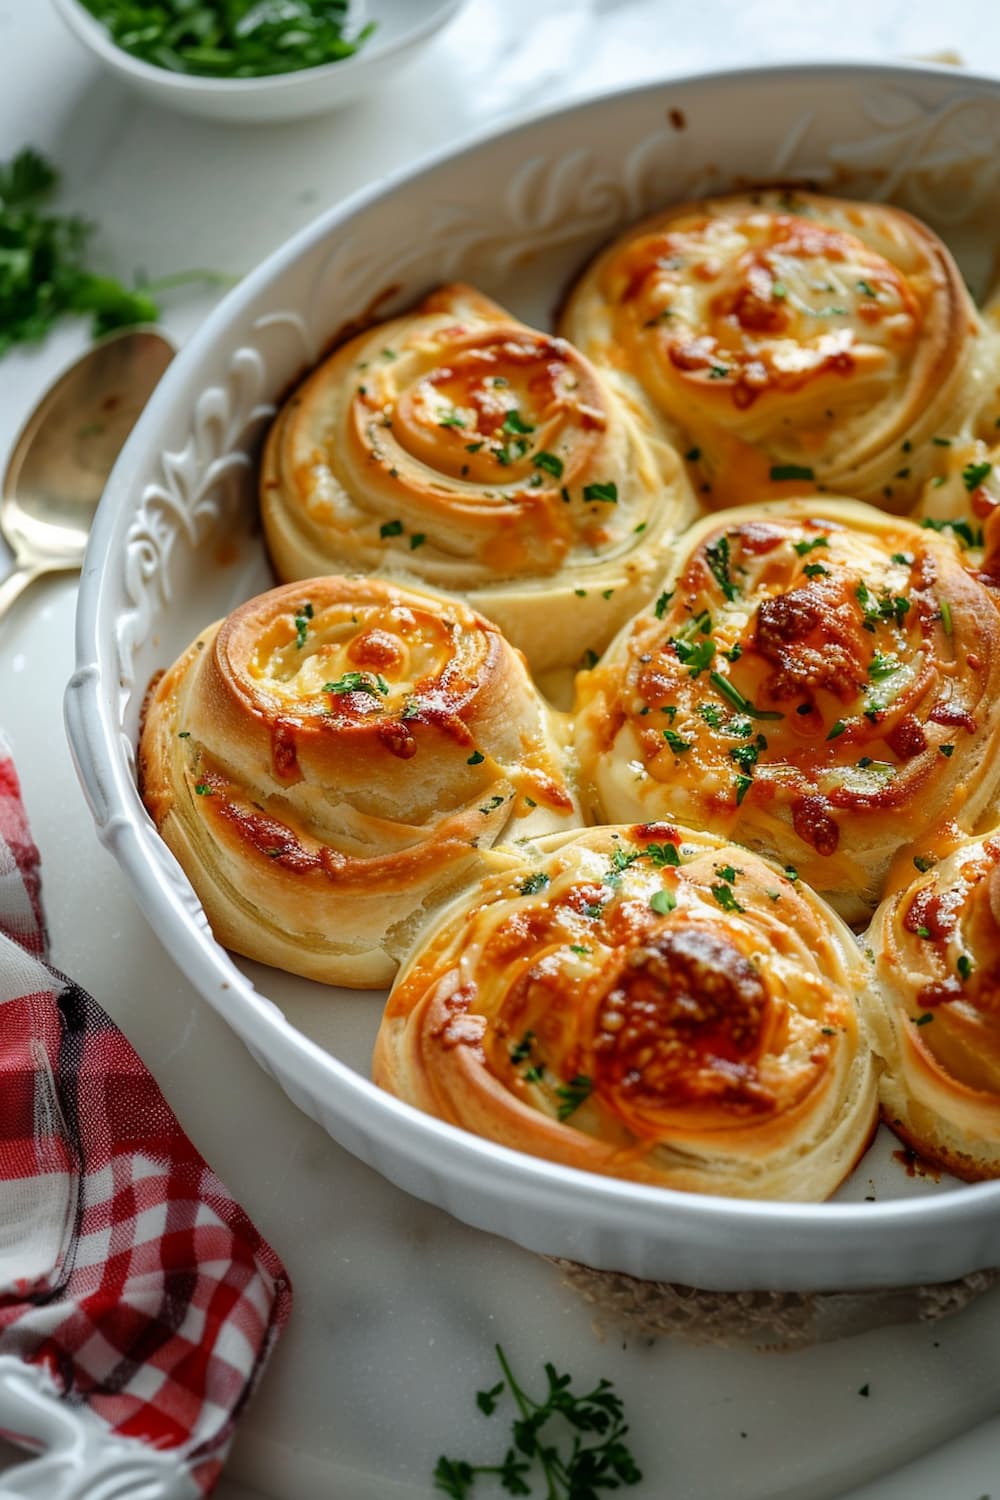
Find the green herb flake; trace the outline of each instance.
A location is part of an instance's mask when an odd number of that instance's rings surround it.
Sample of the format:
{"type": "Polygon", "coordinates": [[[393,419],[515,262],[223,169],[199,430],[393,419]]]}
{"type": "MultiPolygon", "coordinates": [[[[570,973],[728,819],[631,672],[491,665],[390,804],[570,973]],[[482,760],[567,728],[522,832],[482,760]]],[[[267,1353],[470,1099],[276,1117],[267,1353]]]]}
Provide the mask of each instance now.
{"type": "Polygon", "coordinates": [[[502,794],[495,794],[485,806],[482,806],[478,809],[482,815],[487,816],[504,803],[504,797],[502,794]]]}
{"type": "Polygon", "coordinates": [[[757,709],[736,687],[730,680],[714,670],[710,675],[710,680],[715,688],[740,712],[758,721],[778,721],[785,717],[782,712],[757,709]]]}
{"type": "Polygon", "coordinates": [[[394,519],[384,523],[380,527],[380,538],[385,539],[401,535],[404,529],[402,521],[398,519],[394,519]]]}
{"type": "Polygon", "coordinates": [[[926,1025],[934,1021],[933,1013],[929,1012],[925,1012],[918,1017],[914,1019],[914,1024],[919,1027],[926,1025]]]}
{"type": "MultiPolygon", "coordinates": [[[[341,695],[354,692],[362,692],[374,696],[388,696],[389,687],[382,674],[359,671],[349,671],[337,680],[324,683],[321,690],[326,693],[341,695]]],[[[403,717],[407,716],[404,708],[403,717]]]]}
{"type": "Polygon", "coordinates": [[[511,434],[529,434],[535,431],[534,425],[525,422],[516,408],[507,410],[501,431],[511,434]]]}
{"type": "Polygon", "coordinates": [[[796,555],[803,556],[818,548],[829,548],[829,542],[828,536],[824,535],[811,539],[805,540],[801,540],[793,544],[796,555]]]}
{"type": "Polygon", "coordinates": [[[710,888],[712,895],[723,910],[737,913],[742,912],[746,909],[738,902],[729,884],[720,882],[713,884],[710,888]]]}
{"type": "Polygon", "coordinates": [[[468,758],[466,763],[469,765],[477,765],[483,763],[485,759],[484,754],[477,749],[476,748],[468,758]]]}
{"type": "Polygon", "coordinates": [[[650,899],[649,904],[652,910],[659,915],[667,915],[676,908],[677,903],[675,895],[666,889],[661,889],[654,892],[650,899]]]}
{"type": "Polygon", "coordinates": [[[644,851],[656,868],[669,867],[676,867],[680,865],[680,858],[677,847],[670,843],[652,843],[647,845],[644,851]]]}
{"type": "Polygon", "coordinates": [[[201,782],[195,784],[194,789],[197,795],[202,796],[212,795],[212,788],[210,784],[201,782]]]}
{"type": "Polygon", "coordinates": [[[777,482],[792,481],[813,481],[815,477],[811,467],[794,464],[771,465],[770,472],[770,479],[777,482]]]}
{"type": "Polygon", "coordinates": [[[519,885],[520,894],[525,896],[535,894],[544,889],[550,882],[550,877],[546,873],[539,871],[528,875],[519,885]]]}
{"type": "Polygon", "coordinates": [[[966,489],[970,493],[974,492],[987,478],[991,474],[993,466],[988,460],[980,463],[969,463],[962,469],[962,479],[966,489]]]}
{"type": "Polygon", "coordinates": [[[846,723],[842,720],[838,720],[833,725],[825,737],[829,741],[837,738],[845,732],[847,727],[846,723]]]}
{"type": "Polygon", "coordinates": [[[913,863],[916,869],[921,873],[925,873],[935,866],[937,862],[937,858],[933,856],[914,856],[913,863]]]}
{"type": "Polygon", "coordinates": [[[593,1090],[593,1080],[584,1074],[577,1074],[566,1084],[560,1086],[555,1090],[560,1102],[557,1112],[558,1121],[565,1122],[586,1102],[593,1090]]]}
{"type": "Polygon", "coordinates": [[[665,591],[660,594],[655,603],[654,609],[655,617],[661,620],[673,596],[673,591],[665,591]]]}
{"type": "Polygon", "coordinates": [[[940,752],[945,758],[949,758],[953,755],[955,748],[954,744],[943,744],[938,747],[940,752]]]}
{"type": "Polygon", "coordinates": [[[964,953],[959,955],[956,966],[959,975],[963,982],[967,981],[971,977],[973,967],[971,960],[967,954],[964,953]]]}
{"type": "Polygon", "coordinates": [[[677,755],[683,754],[692,748],[693,742],[684,739],[672,729],[668,728],[663,731],[663,737],[672,751],[677,755]]]}
{"type": "Polygon", "coordinates": [[[531,462],[536,468],[547,472],[557,479],[561,477],[564,471],[564,463],[556,454],[542,450],[532,455],[531,462]]]}
{"type": "Polygon", "coordinates": [[[527,1060],[532,1050],[535,1038],[534,1030],[528,1030],[517,1044],[510,1050],[509,1055],[512,1062],[518,1064],[527,1060]]]}
{"type": "Polygon", "coordinates": [[[599,502],[613,504],[618,503],[618,496],[617,485],[613,482],[594,483],[584,486],[583,497],[586,502],[599,502]]]}

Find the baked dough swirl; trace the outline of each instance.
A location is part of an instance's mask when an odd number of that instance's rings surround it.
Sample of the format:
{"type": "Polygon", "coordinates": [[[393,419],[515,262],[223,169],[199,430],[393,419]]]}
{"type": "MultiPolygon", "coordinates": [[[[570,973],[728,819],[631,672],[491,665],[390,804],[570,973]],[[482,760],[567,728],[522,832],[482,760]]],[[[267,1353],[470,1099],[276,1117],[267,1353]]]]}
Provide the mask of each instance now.
{"type": "Polygon", "coordinates": [[[830,1194],[853,1167],[871,1138],[877,1109],[874,1070],[855,999],[867,986],[867,966],[850,931],[814,894],[750,852],[713,837],[667,824],[596,829],[547,839],[522,851],[519,867],[487,878],[453,904],[398,977],[376,1042],[373,1076],[379,1085],[424,1110],[509,1147],[579,1168],[671,1188],[744,1197],[818,1201],[830,1194]]]}
{"type": "Polygon", "coordinates": [[[816,499],[737,510],[700,522],[689,534],[656,604],[620,633],[596,669],[578,675],[575,739],[585,791],[598,818],[608,821],[669,819],[722,832],[795,868],[850,921],[866,922],[881,896],[886,872],[896,850],[923,829],[953,817],[962,830],[975,833],[991,815],[1000,781],[1000,619],[990,590],[963,568],[960,554],[947,537],[855,502],[816,499]]]}
{"type": "Polygon", "coordinates": [[[876,913],[868,937],[876,959],[877,990],[882,1001],[872,1016],[874,1044],[885,1062],[880,1087],[886,1121],[920,1156],[967,1180],[1000,1176],[1000,839],[994,834],[961,844],[931,868],[934,855],[913,858],[922,874],[887,898],[876,913]]]}
{"type": "Polygon", "coordinates": [[[558,734],[522,663],[494,626],[459,601],[373,579],[325,577],[279,588],[249,601],[204,631],[151,689],[139,744],[140,787],[147,809],[194,886],[218,941],[249,957],[325,982],[372,988],[390,983],[400,956],[433,906],[489,865],[488,849],[503,833],[547,831],[571,819],[575,806],[563,778],[558,734]]]}
{"type": "Polygon", "coordinates": [[[495,621],[538,671],[576,665],[587,649],[599,653],[624,620],[649,598],[667,546],[697,509],[683,465],[642,396],[599,372],[565,341],[526,326],[469,286],[444,286],[409,313],[352,338],[314,371],[280,411],[267,440],[261,482],[262,515],[268,545],[279,577],[287,581],[330,571],[378,572],[458,593],[495,621]]]}
{"type": "Polygon", "coordinates": [[[982,322],[948,249],[927,227],[899,209],[799,192],[764,190],[675,206],[629,229],[593,262],[569,296],[560,329],[597,363],[629,371],[677,428],[712,504],[719,506],[805,492],[811,483],[901,511],[911,507],[932,464],[931,437],[956,431],[982,322]]]}

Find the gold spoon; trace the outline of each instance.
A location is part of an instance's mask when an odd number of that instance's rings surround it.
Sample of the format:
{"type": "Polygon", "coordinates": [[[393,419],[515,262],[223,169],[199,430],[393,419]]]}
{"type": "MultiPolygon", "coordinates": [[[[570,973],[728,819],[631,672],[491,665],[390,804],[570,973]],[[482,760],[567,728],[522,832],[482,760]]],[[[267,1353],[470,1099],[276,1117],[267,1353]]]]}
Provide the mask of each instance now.
{"type": "Polygon", "coordinates": [[[176,350],[168,340],[153,328],[129,328],[112,333],[91,347],[43,396],[20,432],[7,466],[0,503],[0,530],[14,553],[15,569],[0,582],[0,619],[26,586],[46,572],[81,568],[91,521],[117,455],[176,350]]]}

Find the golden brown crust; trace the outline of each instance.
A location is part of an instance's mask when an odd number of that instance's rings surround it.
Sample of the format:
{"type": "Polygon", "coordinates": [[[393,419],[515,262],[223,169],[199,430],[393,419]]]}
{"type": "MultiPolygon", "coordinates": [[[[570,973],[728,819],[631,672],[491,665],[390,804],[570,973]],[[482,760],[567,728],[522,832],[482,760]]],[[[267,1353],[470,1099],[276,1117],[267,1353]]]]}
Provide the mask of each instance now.
{"type": "Polygon", "coordinates": [[[872,1016],[875,1045],[883,1060],[881,1091],[884,1116],[893,1130],[922,1157],[969,1181],[1000,1176],[1000,839],[994,833],[981,839],[961,841],[936,862],[930,845],[914,844],[924,851],[913,856],[920,872],[886,898],[874,917],[868,938],[876,961],[878,1005],[872,1016]]]}
{"type": "Polygon", "coordinates": [[[266,538],[280,578],[290,580],[332,570],[379,572],[458,592],[495,620],[538,670],[575,665],[588,648],[599,652],[626,617],[649,598],[666,546],[696,511],[688,480],[659,423],[640,397],[604,377],[566,341],[530,328],[470,287],[443,287],[410,312],[351,340],[316,369],[284,406],[268,436],[261,480],[261,502],[266,538]]]}
{"type": "Polygon", "coordinates": [[[868,1145],[875,1119],[875,1077],[854,998],[867,984],[866,966],[848,929],[810,892],[759,858],[708,835],[664,824],[596,829],[544,840],[509,869],[464,892],[396,981],[376,1044],[374,1075],[377,1083],[420,1107],[505,1145],[584,1169],[670,1187],[743,1196],[820,1199],[832,1192],[868,1145]]]}
{"type": "Polygon", "coordinates": [[[811,483],[902,511],[911,506],[932,463],[931,436],[953,432],[961,420],[970,362],[983,326],[949,251],[928,228],[899,209],[797,192],[765,190],[678,205],[629,229],[588,268],[569,299],[561,327],[596,363],[628,371],[677,429],[683,447],[691,449],[714,506],[805,492],[811,483]]]}
{"type": "Polygon", "coordinates": [[[561,826],[575,811],[562,774],[559,737],[518,656],[490,623],[457,601],[375,580],[330,577],[279,588],[248,602],[201,635],[151,690],[140,747],[140,785],[149,812],[192,881],[219,940],[251,957],[331,982],[371,988],[389,982],[417,923],[464,879],[475,877],[495,840],[507,827],[561,826]]]}
{"type": "Polygon", "coordinates": [[[1000,777],[1000,619],[991,592],[967,572],[949,539],[856,503],[823,498],[734,511],[698,524],[688,536],[654,610],[640,615],[612,644],[599,666],[578,676],[575,738],[583,780],[600,818],[672,818],[727,834],[792,866],[851,920],[865,920],[878,901],[892,856],[917,830],[950,820],[970,832],[991,816],[1000,777]]]}

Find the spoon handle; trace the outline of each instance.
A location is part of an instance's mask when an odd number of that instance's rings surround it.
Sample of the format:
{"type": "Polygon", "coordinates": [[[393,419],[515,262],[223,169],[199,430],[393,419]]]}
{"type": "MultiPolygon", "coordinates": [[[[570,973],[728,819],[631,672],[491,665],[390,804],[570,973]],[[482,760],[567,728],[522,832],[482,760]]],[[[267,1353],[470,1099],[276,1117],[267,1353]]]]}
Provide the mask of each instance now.
{"type": "Polygon", "coordinates": [[[0,582],[0,620],[5,615],[10,607],[26,587],[39,575],[41,570],[36,567],[19,565],[0,582]]]}

